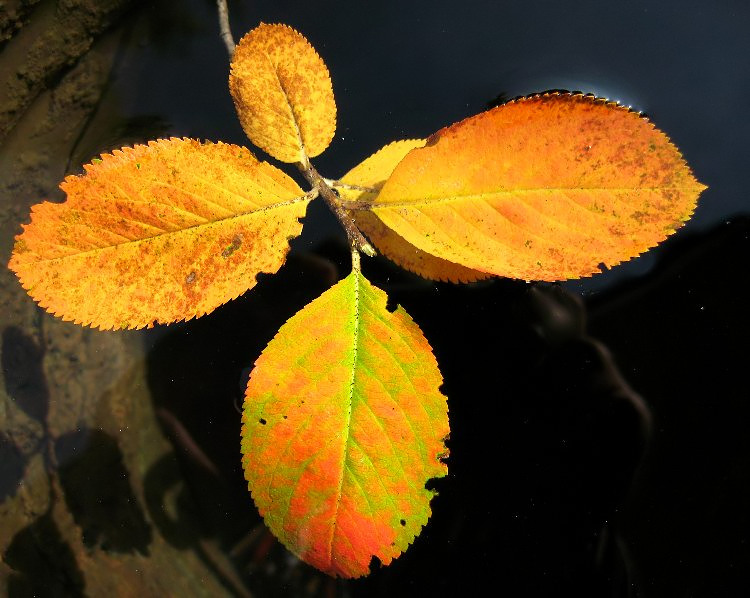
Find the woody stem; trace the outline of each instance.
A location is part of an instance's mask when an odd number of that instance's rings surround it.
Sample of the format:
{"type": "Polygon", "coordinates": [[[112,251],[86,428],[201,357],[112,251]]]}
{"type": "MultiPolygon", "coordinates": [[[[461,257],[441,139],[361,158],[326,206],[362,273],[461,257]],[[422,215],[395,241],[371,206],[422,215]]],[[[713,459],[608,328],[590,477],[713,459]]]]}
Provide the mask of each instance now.
{"type": "Polygon", "coordinates": [[[371,257],[375,256],[376,252],[373,247],[361,233],[349,211],[343,206],[339,197],[312,165],[309,160],[304,163],[298,163],[298,167],[310,184],[318,191],[320,195],[338,219],[345,230],[349,241],[350,247],[354,250],[362,252],[371,257]]]}
{"type": "Polygon", "coordinates": [[[230,29],[227,2],[226,0],[217,0],[218,13],[221,37],[226,47],[231,61],[235,47],[235,43],[230,29]]]}

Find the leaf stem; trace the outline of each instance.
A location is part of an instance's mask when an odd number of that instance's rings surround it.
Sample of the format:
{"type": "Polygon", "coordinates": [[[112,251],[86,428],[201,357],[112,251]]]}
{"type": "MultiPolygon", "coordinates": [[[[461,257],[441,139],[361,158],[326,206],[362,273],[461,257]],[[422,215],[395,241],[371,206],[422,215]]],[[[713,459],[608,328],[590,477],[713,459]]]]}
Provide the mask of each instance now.
{"type": "Polygon", "coordinates": [[[226,47],[231,61],[235,48],[235,44],[230,27],[227,0],[217,0],[217,4],[221,37],[226,47]]]}
{"type": "Polygon", "coordinates": [[[352,269],[356,272],[360,272],[361,268],[360,257],[359,251],[353,247],[351,249],[352,265],[352,269]]]}
{"type": "MultiPolygon", "coordinates": [[[[310,184],[318,191],[320,195],[341,223],[347,234],[350,246],[354,252],[361,252],[371,257],[376,256],[376,251],[362,234],[348,210],[343,205],[338,195],[329,185],[326,180],[322,177],[308,160],[297,164],[300,170],[310,184]]],[[[358,261],[359,255],[356,256],[358,261]]]]}
{"type": "Polygon", "coordinates": [[[351,211],[355,211],[372,210],[372,202],[365,201],[351,200],[341,200],[341,205],[347,210],[351,211]]]}

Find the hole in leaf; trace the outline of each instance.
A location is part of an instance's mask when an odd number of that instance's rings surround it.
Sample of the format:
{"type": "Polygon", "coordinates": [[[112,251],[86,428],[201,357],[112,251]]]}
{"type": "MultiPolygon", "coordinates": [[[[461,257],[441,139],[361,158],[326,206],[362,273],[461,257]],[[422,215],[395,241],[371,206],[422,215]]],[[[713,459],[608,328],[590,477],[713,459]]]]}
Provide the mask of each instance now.
{"type": "Polygon", "coordinates": [[[370,562],[369,567],[370,574],[382,568],[382,563],[380,559],[376,556],[373,555],[370,562]]]}
{"type": "Polygon", "coordinates": [[[425,484],[425,489],[433,493],[433,494],[437,494],[447,488],[446,484],[448,484],[448,476],[443,477],[435,477],[428,480],[425,484]]]}
{"type": "Polygon", "coordinates": [[[259,285],[265,281],[266,281],[270,279],[272,275],[269,274],[264,272],[260,272],[255,275],[256,285],[259,285]]]}
{"type": "Polygon", "coordinates": [[[485,105],[489,108],[493,108],[504,104],[510,101],[512,98],[507,92],[502,91],[485,105]]]}
{"type": "Polygon", "coordinates": [[[401,519],[400,521],[400,525],[405,527],[406,525],[406,521],[405,519],[401,519]]]}
{"type": "Polygon", "coordinates": [[[261,425],[266,425],[267,421],[263,418],[261,418],[260,417],[259,422],[261,425]]]}
{"type": "Polygon", "coordinates": [[[386,305],[386,309],[389,313],[393,313],[398,308],[398,304],[396,300],[392,297],[388,295],[386,305]]]}

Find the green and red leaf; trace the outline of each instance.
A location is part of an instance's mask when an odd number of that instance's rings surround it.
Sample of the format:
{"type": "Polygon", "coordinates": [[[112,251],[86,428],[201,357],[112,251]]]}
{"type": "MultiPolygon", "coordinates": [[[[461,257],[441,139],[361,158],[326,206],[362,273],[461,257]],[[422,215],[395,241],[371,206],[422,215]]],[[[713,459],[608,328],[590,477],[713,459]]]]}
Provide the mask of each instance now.
{"type": "Polygon", "coordinates": [[[295,554],[330,575],[348,577],[367,575],[373,556],[386,565],[405,550],[428,520],[433,492],[424,487],[429,479],[446,475],[444,440],[449,433],[446,398],[439,390],[442,379],[430,347],[419,328],[401,307],[390,313],[386,308],[386,296],[356,270],[292,317],[281,329],[256,362],[247,388],[243,416],[242,442],[243,466],[255,503],[272,532],[295,554]]]}

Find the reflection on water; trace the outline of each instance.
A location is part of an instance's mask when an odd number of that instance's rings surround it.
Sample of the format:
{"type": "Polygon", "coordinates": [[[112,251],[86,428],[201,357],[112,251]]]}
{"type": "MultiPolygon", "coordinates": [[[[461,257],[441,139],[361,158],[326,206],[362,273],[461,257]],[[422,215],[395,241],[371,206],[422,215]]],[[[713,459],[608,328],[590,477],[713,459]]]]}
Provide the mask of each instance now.
{"type": "MultiPolygon", "coordinates": [[[[348,258],[334,220],[320,207],[312,207],[288,264],[246,296],[199,320],[146,332],[102,333],[61,322],[39,311],[6,269],[0,270],[0,557],[0,576],[11,596],[82,595],[332,596],[471,595],[486,583],[505,592],[536,595],[623,596],[705,595],[717,590],[707,580],[723,579],[739,588],[750,562],[747,540],[749,497],[746,382],[747,292],[733,286],[739,264],[748,263],[750,220],[726,217],[747,206],[730,141],[747,137],[747,121],[731,118],[731,110],[700,112],[707,99],[692,87],[700,75],[729,108],[740,98],[735,78],[718,79],[717,52],[735,49],[736,14],[725,23],[709,5],[697,19],[691,2],[615,8],[591,2],[567,10],[555,3],[470,4],[459,10],[451,3],[370,4],[257,1],[232,5],[235,34],[263,21],[286,21],[304,31],[330,64],[339,106],[338,140],[320,159],[319,168],[333,177],[391,139],[421,136],[503,99],[556,86],[610,94],[649,111],[676,141],[709,186],[695,222],[650,256],[585,283],[554,286],[497,281],[466,286],[434,285],[405,274],[381,260],[366,260],[367,275],[413,315],[432,344],[444,375],[452,422],[450,476],[438,482],[433,519],[406,554],[365,581],[332,581],[296,560],[267,532],[251,502],[240,471],[238,402],[253,360],[285,319],[347,272],[348,258]],[[595,53],[578,39],[585,33],[609,49],[595,53]]],[[[44,198],[61,200],[56,183],[98,152],[168,134],[246,143],[226,89],[226,55],[216,31],[213,1],[133,3],[79,61],[45,79],[47,85],[0,144],[0,257],[4,263],[30,205],[44,198]]],[[[7,71],[21,53],[17,36],[5,45],[0,64],[7,71]]],[[[39,12],[28,11],[32,23],[48,23],[51,3],[41,2],[39,12]]]]}

